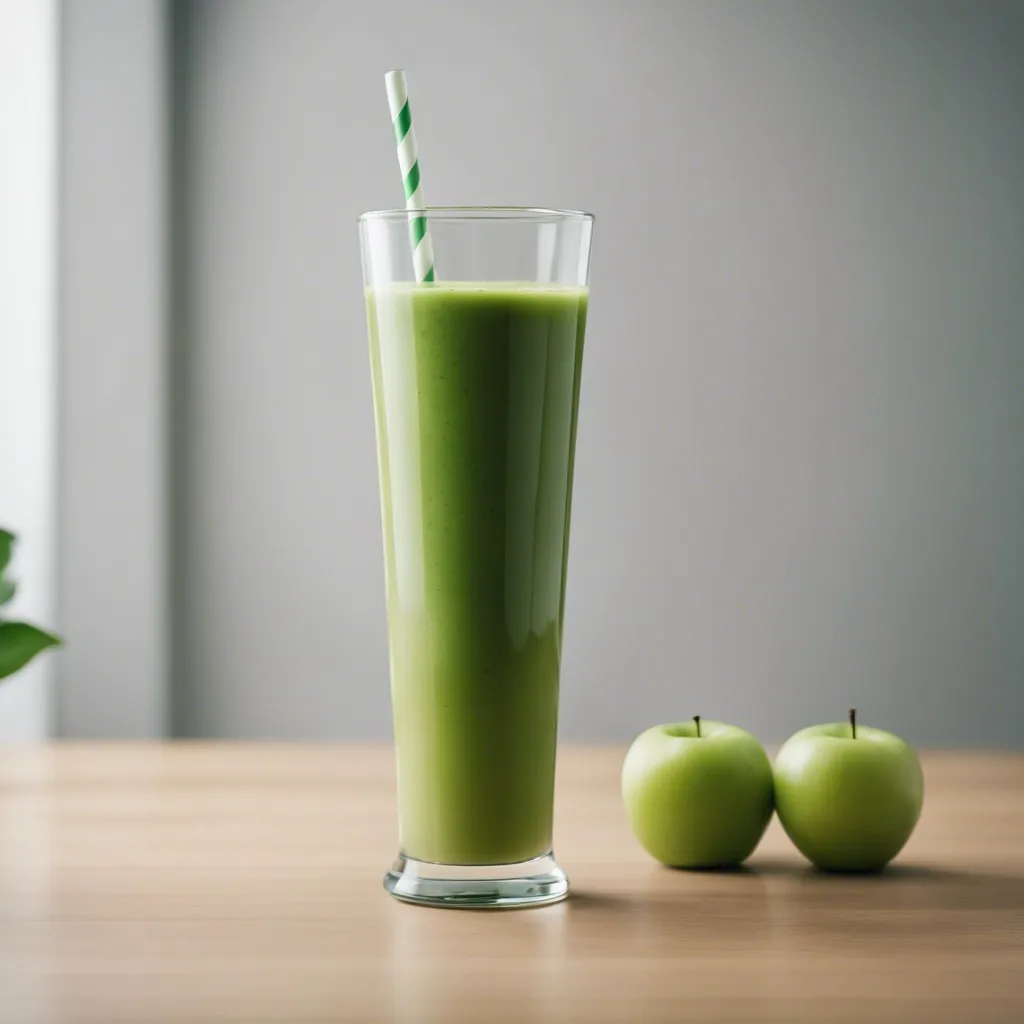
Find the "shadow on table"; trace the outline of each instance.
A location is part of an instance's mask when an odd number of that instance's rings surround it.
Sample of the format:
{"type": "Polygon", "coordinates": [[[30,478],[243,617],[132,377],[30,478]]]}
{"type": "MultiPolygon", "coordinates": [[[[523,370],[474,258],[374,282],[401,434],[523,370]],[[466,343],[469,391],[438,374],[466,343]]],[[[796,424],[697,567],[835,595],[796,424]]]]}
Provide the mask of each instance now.
{"type": "Polygon", "coordinates": [[[633,953],[639,956],[656,949],[659,941],[674,940],[681,947],[703,948],[709,943],[739,949],[814,949],[824,943],[847,952],[875,952],[881,939],[890,950],[904,944],[936,951],[1024,949],[1024,930],[1019,923],[1024,906],[1024,877],[998,873],[957,871],[922,865],[895,865],[880,873],[868,875],[829,874],[790,863],[769,861],[727,871],[684,871],[654,868],[640,891],[623,892],[574,889],[567,906],[567,940],[571,942],[578,925],[580,934],[618,934],[633,953]]]}

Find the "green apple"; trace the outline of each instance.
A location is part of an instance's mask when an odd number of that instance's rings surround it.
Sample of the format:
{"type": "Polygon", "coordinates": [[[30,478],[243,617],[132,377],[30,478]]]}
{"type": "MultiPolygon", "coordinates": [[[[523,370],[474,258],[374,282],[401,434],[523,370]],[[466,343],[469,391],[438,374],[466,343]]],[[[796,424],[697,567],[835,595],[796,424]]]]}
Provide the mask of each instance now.
{"type": "Polygon", "coordinates": [[[870,871],[882,869],[904,846],[918,821],[923,802],[924,784],[920,763],[914,749],[897,736],[883,730],[856,725],[856,712],[851,710],[849,722],[808,727],[794,734],[782,747],[775,762],[775,799],[780,821],[797,848],[819,869],[838,871],[870,871]]]}
{"type": "Polygon", "coordinates": [[[741,728],[713,721],[703,721],[697,716],[690,722],[655,726],[637,737],[628,751],[622,770],[622,794],[630,826],[639,841],[655,859],[673,867],[698,868],[738,865],[752,853],[766,830],[773,811],[773,779],[769,760],[756,738],[741,728]]]}

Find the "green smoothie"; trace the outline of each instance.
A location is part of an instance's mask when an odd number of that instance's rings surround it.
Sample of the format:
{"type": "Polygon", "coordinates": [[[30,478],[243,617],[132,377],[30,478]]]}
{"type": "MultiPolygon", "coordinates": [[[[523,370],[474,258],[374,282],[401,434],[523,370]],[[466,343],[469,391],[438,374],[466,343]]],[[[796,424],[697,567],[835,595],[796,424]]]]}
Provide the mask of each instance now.
{"type": "Polygon", "coordinates": [[[542,284],[458,284],[392,285],[366,292],[381,493],[392,698],[397,756],[401,849],[408,857],[445,864],[488,865],[518,862],[550,851],[560,660],[576,425],[588,290],[542,284]]]}

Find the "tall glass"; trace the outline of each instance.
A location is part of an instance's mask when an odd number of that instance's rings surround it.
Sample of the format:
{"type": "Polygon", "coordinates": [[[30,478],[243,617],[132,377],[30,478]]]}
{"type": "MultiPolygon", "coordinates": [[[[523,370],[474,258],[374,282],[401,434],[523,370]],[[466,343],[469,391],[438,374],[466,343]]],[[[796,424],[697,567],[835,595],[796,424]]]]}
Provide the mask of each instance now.
{"type": "Polygon", "coordinates": [[[516,208],[436,208],[427,211],[438,282],[415,284],[406,211],[368,212],[360,220],[381,498],[392,701],[397,764],[400,852],[384,886],[400,900],[444,906],[514,906],[554,902],[567,894],[568,881],[552,856],[552,819],[560,663],[577,413],[588,299],[587,285],[592,217],[578,212],[516,208]]]}

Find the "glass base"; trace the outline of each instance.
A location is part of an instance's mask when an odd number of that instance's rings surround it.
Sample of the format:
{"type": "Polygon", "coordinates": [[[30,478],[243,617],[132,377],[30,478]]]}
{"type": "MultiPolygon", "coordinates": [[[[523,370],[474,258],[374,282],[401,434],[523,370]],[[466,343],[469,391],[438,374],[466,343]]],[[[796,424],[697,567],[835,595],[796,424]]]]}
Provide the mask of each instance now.
{"type": "Polygon", "coordinates": [[[512,909],[549,904],[564,899],[568,892],[568,879],[551,854],[518,863],[488,866],[439,864],[420,861],[400,855],[384,879],[384,886],[390,894],[401,901],[428,906],[471,909],[512,909]]]}

